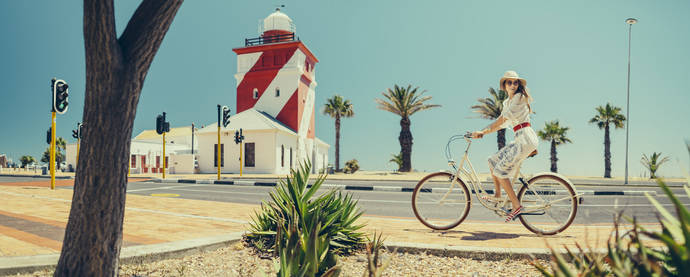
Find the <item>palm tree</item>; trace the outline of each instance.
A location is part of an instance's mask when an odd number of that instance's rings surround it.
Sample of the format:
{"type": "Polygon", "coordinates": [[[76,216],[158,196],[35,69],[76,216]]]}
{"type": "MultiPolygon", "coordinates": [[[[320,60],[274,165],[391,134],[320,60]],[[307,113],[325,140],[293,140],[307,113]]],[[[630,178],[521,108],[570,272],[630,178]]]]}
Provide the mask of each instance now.
{"type": "MultiPolygon", "coordinates": [[[[508,97],[507,93],[500,89],[497,93],[491,86],[488,91],[492,97],[482,98],[478,98],[479,105],[475,105],[471,107],[475,111],[473,112],[479,113],[481,118],[492,120],[496,120],[502,113],[503,103],[508,97]]],[[[505,146],[505,129],[500,129],[497,133],[497,144],[499,150],[505,146]]]]}
{"type": "Polygon", "coordinates": [[[559,127],[559,120],[554,120],[556,121],[546,122],[543,130],[538,130],[538,135],[542,140],[551,142],[551,172],[557,173],[557,162],[558,160],[557,155],[556,146],[566,143],[573,143],[570,139],[566,137],[566,133],[569,129],[569,127],[559,127]]]}
{"type": "Polygon", "coordinates": [[[650,172],[650,178],[655,180],[656,176],[656,172],[662,164],[670,160],[669,156],[662,158],[661,157],[661,153],[652,152],[651,159],[644,154],[642,155],[641,162],[650,172]]]}
{"type": "Polygon", "coordinates": [[[624,115],[620,114],[621,108],[612,106],[608,102],[605,106],[599,106],[596,108],[597,114],[591,119],[590,119],[589,123],[595,123],[601,129],[605,129],[604,146],[605,169],[604,178],[611,178],[611,163],[609,126],[612,124],[617,128],[623,128],[626,120],[624,115]]]}
{"type": "Polygon", "coordinates": [[[336,171],[340,172],[339,163],[340,125],[340,121],[341,117],[350,117],[354,116],[353,106],[349,100],[344,100],[341,96],[336,94],[331,98],[327,99],[326,103],[324,106],[323,113],[332,117],[335,118],[335,161],[336,171]]]}
{"type": "Polygon", "coordinates": [[[27,155],[20,157],[21,168],[26,168],[26,166],[30,164],[35,162],[35,158],[31,156],[27,155]]]}
{"type": "Polygon", "coordinates": [[[381,94],[388,100],[380,99],[374,99],[379,104],[378,108],[382,110],[391,112],[401,117],[400,123],[401,129],[399,140],[401,147],[401,151],[403,164],[399,171],[403,172],[407,172],[411,171],[411,154],[413,142],[413,138],[410,129],[411,122],[410,118],[414,113],[436,107],[440,107],[440,105],[430,104],[423,104],[432,98],[431,96],[421,96],[427,91],[418,92],[419,87],[412,88],[409,84],[407,88],[400,87],[396,84],[392,90],[389,88],[381,94]]]}
{"type": "Polygon", "coordinates": [[[400,167],[401,169],[403,163],[402,158],[402,154],[400,153],[396,154],[391,154],[392,158],[388,161],[394,163],[398,166],[398,171],[400,171],[400,167]]]}

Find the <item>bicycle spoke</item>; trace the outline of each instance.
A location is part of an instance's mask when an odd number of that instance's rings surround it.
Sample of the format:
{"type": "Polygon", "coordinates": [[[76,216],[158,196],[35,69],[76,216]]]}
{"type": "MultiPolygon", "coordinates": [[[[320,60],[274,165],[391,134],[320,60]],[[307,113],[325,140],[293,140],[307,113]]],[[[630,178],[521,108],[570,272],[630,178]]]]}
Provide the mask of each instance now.
{"type": "Polygon", "coordinates": [[[518,197],[525,208],[525,212],[520,218],[523,225],[531,231],[540,234],[551,235],[562,231],[570,225],[576,213],[577,205],[577,198],[569,184],[558,177],[551,175],[543,175],[532,178],[529,183],[527,188],[522,188],[518,194],[518,197]]]}
{"type": "Polygon", "coordinates": [[[452,228],[458,225],[466,216],[469,209],[469,193],[466,187],[458,181],[451,182],[449,173],[433,173],[424,178],[416,187],[413,196],[412,202],[415,215],[423,224],[433,229],[444,230],[452,228]]]}

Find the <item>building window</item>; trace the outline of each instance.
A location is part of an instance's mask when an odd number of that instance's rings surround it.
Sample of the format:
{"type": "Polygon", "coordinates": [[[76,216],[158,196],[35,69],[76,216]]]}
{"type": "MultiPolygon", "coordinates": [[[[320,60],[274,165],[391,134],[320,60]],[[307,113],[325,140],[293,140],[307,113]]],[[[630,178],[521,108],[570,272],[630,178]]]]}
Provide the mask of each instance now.
{"type": "Polygon", "coordinates": [[[289,154],[290,162],[290,169],[292,169],[293,165],[293,153],[292,148],[291,146],[289,154]]]}
{"type": "Polygon", "coordinates": [[[284,145],[281,145],[281,167],[284,167],[284,145]]]}
{"type": "Polygon", "coordinates": [[[136,168],[136,155],[131,155],[131,168],[136,168]]]}
{"type": "Polygon", "coordinates": [[[156,156],[156,164],[155,168],[160,168],[160,156],[156,156]]]}
{"type": "MultiPolygon", "coordinates": [[[[218,167],[218,144],[214,144],[214,167],[218,167]]],[[[221,144],[221,163],[221,167],[224,167],[224,144],[221,144]]]]}
{"type": "Polygon", "coordinates": [[[168,168],[169,168],[169,160],[168,158],[170,157],[166,156],[165,159],[165,166],[163,167],[168,168]]]}
{"type": "Polygon", "coordinates": [[[253,93],[253,99],[258,99],[259,95],[258,90],[257,88],[254,88],[253,93]]]}
{"type": "Polygon", "coordinates": [[[278,88],[276,88],[275,96],[278,97],[280,96],[280,89],[278,88]]]}
{"type": "Polygon", "coordinates": [[[244,144],[245,148],[245,155],[244,159],[245,161],[244,166],[247,167],[254,167],[255,165],[255,143],[246,143],[244,144]]]}

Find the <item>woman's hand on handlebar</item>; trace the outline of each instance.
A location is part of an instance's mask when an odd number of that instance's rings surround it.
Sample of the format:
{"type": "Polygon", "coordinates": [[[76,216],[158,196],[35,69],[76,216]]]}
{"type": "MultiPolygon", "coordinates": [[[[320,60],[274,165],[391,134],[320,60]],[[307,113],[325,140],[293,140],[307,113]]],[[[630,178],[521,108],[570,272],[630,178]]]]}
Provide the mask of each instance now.
{"type": "Polygon", "coordinates": [[[484,134],[482,131],[475,131],[470,134],[470,137],[476,139],[482,138],[484,134]]]}

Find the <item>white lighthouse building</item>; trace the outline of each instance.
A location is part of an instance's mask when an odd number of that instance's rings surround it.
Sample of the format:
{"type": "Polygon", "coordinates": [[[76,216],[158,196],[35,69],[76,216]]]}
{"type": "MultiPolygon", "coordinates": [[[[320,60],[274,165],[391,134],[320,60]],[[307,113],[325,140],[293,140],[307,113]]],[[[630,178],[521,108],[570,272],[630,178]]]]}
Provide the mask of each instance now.
{"type": "MultiPolygon", "coordinates": [[[[249,173],[263,173],[286,174],[301,162],[310,160],[314,172],[327,167],[329,145],[315,137],[315,66],[318,60],[306,46],[295,34],[296,29],[292,20],[278,8],[259,24],[260,37],[245,40],[245,46],[233,49],[238,56],[237,65],[236,114],[230,118],[230,124],[226,127],[221,127],[221,173],[238,173],[240,168],[240,147],[241,147],[243,171],[249,173]],[[234,142],[235,131],[241,128],[245,137],[242,146],[234,142]]],[[[201,173],[213,173],[217,171],[217,122],[199,130],[199,168],[201,173]]]]}

